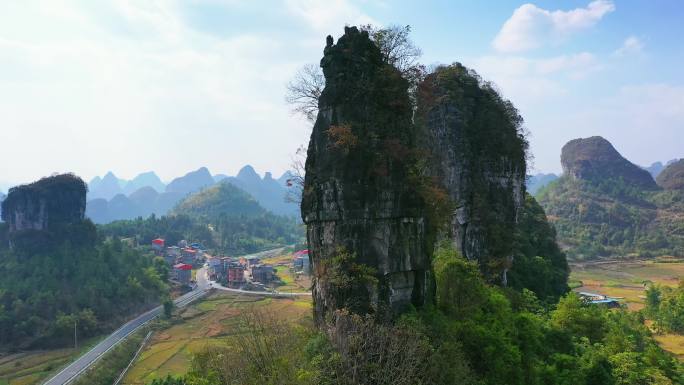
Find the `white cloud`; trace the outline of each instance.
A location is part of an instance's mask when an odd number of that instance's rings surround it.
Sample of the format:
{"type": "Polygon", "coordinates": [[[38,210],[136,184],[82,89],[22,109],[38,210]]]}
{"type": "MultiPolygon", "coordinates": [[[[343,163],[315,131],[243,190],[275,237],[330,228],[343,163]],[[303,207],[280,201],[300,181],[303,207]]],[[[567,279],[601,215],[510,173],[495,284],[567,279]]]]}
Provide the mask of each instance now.
{"type": "Polygon", "coordinates": [[[301,18],[310,26],[318,32],[330,34],[339,32],[340,26],[349,25],[363,25],[367,24],[380,25],[379,23],[362,11],[348,0],[329,0],[325,1],[315,0],[287,0],[286,4],[291,13],[301,18]]]}
{"type": "Polygon", "coordinates": [[[516,104],[527,105],[532,105],[548,98],[566,94],[564,83],[565,79],[576,80],[581,79],[603,68],[602,64],[592,53],[582,52],[577,54],[563,55],[548,58],[534,59],[517,56],[502,56],[496,55],[480,57],[467,63],[478,71],[486,79],[491,80],[499,86],[506,97],[516,101],[516,104]]]}
{"type": "Polygon", "coordinates": [[[634,54],[638,54],[642,52],[644,47],[644,43],[638,38],[634,36],[630,36],[625,39],[621,47],[615,51],[615,54],[619,56],[624,56],[634,54]]]}
{"type": "Polygon", "coordinates": [[[171,2],[118,2],[104,5],[95,12],[89,3],[65,2],[52,11],[41,5],[10,2],[0,6],[3,21],[0,25],[0,128],[3,143],[9,143],[0,154],[0,177],[13,182],[25,182],[56,172],[72,171],[87,178],[110,170],[127,179],[142,171],[154,169],[166,180],[202,166],[208,166],[212,172],[234,173],[247,162],[259,170],[280,173],[288,166],[291,154],[308,138],[308,124],[292,117],[283,99],[285,83],[305,59],[319,56],[324,41],[320,37],[318,46],[296,56],[286,38],[236,32],[225,38],[195,31],[186,24],[180,10],[171,2]]]}
{"type": "Polygon", "coordinates": [[[552,11],[540,8],[533,4],[528,3],[518,7],[504,24],[492,43],[493,47],[500,52],[522,52],[560,41],[577,32],[593,26],[607,14],[615,10],[615,4],[609,0],[595,0],[585,8],[577,8],[569,11],[557,10],[552,11]]]}

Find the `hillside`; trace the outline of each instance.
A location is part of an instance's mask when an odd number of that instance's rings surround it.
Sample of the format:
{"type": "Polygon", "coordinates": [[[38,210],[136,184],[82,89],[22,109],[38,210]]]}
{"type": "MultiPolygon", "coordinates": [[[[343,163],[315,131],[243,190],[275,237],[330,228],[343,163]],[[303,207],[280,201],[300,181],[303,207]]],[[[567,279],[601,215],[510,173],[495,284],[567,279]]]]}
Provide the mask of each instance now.
{"type": "MultiPolygon", "coordinates": [[[[104,235],[122,237],[136,237],[140,243],[148,243],[156,237],[162,237],[171,245],[182,239],[192,239],[202,243],[206,247],[214,249],[219,253],[236,254],[250,253],[273,247],[302,241],[304,236],[303,230],[295,218],[275,215],[265,209],[248,193],[227,182],[223,181],[188,196],[179,201],[169,214],[163,216],[115,221],[99,227],[104,235]]],[[[169,193],[159,194],[160,198],[169,193]]]]}
{"type": "Polygon", "coordinates": [[[629,256],[680,255],[684,254],[684,193],[680,190],[663,191],[655,182],[648,172],[634,165],[619,154],[607,140],[599,137],[574,140],[563,147],[561,159],[565,175],[539,192],[538,198],[558,232],[559,241],[572,258],[583,259],[612,256],[619,257],[629,256]]]}
{"type": "Polygon", "coordinates": [[[230,183],[224,181],[191,195],[179,202],[177,206],[172,210],[172,215],[186,215],[194,217],[205,217],[213,220],[223,215],[230,216],[242,216],[251,217],[265,214],[266,210],[249,194],[230,183]]]}
{"type": "Polygon", "coordinates": [[[104,241],[90,221],[84,218],[86,185],[79,177],[66,174],[42,179],[34,183],[12,188],[3,204],[3,217],[7,223],[0,226],[0,327],[0,352],[11,349],[40,348],[66,345],[72,341],[74,322],[78,324],[78,333],[81,338],[92,336],[116,325],[129,315],[140,311],[159,300],[168,289],[160,277],[167,272],[153,268],[153,257],[126,247],[118,240],[104,241]]]}
{"type": "Polygon", "coordinates": [[[665,189],[670,190],[684,190],[684,158],[668,165],[658,176],[656,180],[659,186],[665,189]]]}

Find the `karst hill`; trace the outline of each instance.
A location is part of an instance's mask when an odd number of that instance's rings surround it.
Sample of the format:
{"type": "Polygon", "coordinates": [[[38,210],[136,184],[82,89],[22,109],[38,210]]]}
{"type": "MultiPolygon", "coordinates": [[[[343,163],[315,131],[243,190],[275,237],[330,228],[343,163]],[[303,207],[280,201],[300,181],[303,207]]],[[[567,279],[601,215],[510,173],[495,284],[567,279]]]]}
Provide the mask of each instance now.
{"type": "Polygon", "coordinates": [[[660,173],[656,179],[658,185],[667,190],[684,190],[684,158],[670,164],[660,173]]]}
{"type": "Polygon", "coordinates": [[[570,256],[579,259],[606,257],[645,257],[663,255],[684,256],[684,197],[681,190],[682,162],[672,164],[658,176],[658,185],[649,172],[626,160],[606,139],[599,137],[569,141],[563,148],[561,158],[564,174],[559,180],[553,182],[538,194],[539,200],[557,229],[559,240],[568,251],[570,256]]]}
{"type": "MultiPolygon", "coordinates": [[[[478,263],[482,272],[490,282],[505,285],[520,249],[516,240],[518,218],[522,210],[534,207],[525,203],[526,141],[522,133],[522,119],[515,108],[474,72],[457,63],[439,67],[412,85],[396,67],[387,62],[366,31],[348,26],[337,42],[328,37],[321,64],[326,82],[319,103],[319,110],[308,148],[302,209],[315,275],[313,287],[316,319],[320,323],[331,320],[340,308],[363,314],[375,314],[380,319],[387,319],[411,306],[420,307],[434,300],[432,256],[437,243],[446,241],[467,258],[478,263]]],[[[567,269],[564,256],[556,249],[558,275],[548,274],[549,279],[560,277],[560,292],[564,292],[567,269]]],[[[537,253],[538,242],[532,242],[531,252],[537,253]]]]}

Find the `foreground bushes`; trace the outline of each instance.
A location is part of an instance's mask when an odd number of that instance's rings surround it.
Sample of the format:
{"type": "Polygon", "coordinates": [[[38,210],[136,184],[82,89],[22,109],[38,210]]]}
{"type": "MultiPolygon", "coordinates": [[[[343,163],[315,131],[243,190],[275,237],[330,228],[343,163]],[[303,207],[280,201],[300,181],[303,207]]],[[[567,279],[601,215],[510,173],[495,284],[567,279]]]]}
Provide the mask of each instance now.
{"type": "MultiPolygon", "coordinates": [[[[320,334],[308,326],[290,325],[269,314],[251,313],[245,316],[234,346],[208,349],[194,357],[191,373],[182,379],[168,379],[190,385],[239,384],[314,384],[337,385],[366,384],[425,384],[444,385],[455,384],[585,385],[684,384],[681,365],[654,342],[641,314],[589,305],[573,294],[565,295],[553,309],[546,309],[530,290],[519,292],[486,285],[475,265],[459,257],[453,250],[444,247],[438,251],[434,267],[437,286],[436,306],[410,312],[391,325],[378,323],[370,316],[355,315],[344,311],[338,312],[334,326],[320,334]]],[[[177,382],[159,382],[155,384],[173,385],[177,382]]]]}

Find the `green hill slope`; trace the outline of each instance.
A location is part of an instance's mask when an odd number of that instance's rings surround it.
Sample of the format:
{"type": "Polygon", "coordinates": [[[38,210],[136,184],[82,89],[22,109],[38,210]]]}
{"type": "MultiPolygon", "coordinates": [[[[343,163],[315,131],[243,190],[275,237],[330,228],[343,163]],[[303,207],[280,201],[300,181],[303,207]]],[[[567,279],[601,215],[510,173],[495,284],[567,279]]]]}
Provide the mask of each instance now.
{"type": "Polygon", "coordinates": [[[177,215],[186,215],[194,217],[202,217],[210,219],[215,219],[223,215],[228,216],[239,216],[252,217],[265,215],[267,212],[253,197],[244,191],[227,182],[222,182],[191,195],[184,199],[172,210],[172,214],[177,215]]]}
{"type": "Polygon", "coordinates": [[[573,141],[564,147],[562,158],[564,175],[540,191],[537,196],[548,215],[550,221],[555,225],[561,245],[566,249],[570,258],[587,259],[609,256],[613,257],[674,255],[679,256],[684,255],[684,190],[663,190],[658,187],[647,172],[639,169],[621,156],[604,138],[595,137],[587,139],[573,141]],[[582,154],[581,161],[576,157],[570,151],[582,154]]]}
{"type": "Polygon", "coordinates": [[[251,195],[227,182],[221,182],[190,195],[179,202],[169,215],[160,217],[152,216],[146,219],[138,219],[113,222],[100,227],[103,234],[110,236],[137,238],[139,242],[146,244],[156,237],[162,237],[171,245],[182,239],[197,241],[217,253],[236,254],[246,254],[269,248],[304,241],[304,230],[295,218],[275,215],[262,207],[251,195]]]}

